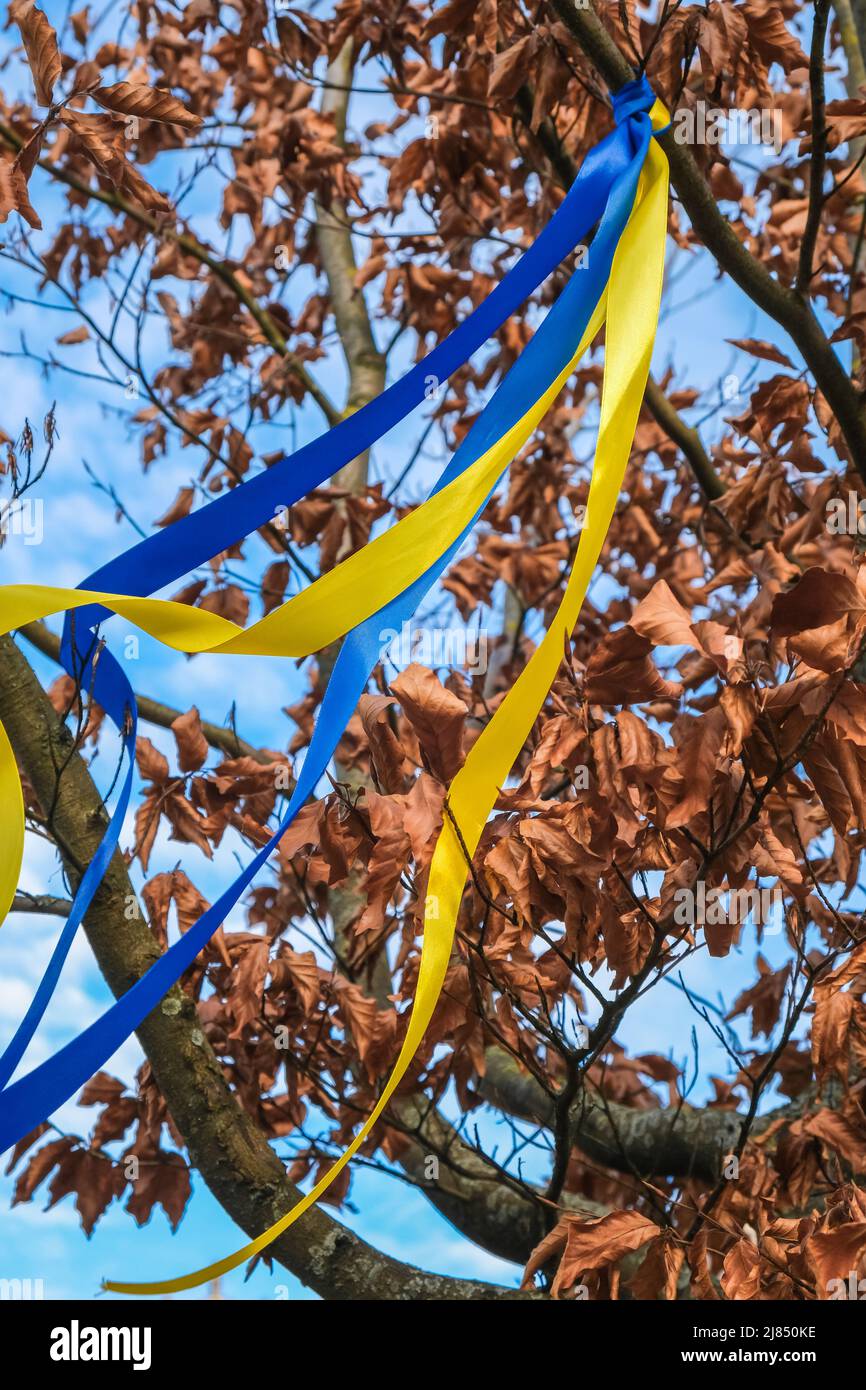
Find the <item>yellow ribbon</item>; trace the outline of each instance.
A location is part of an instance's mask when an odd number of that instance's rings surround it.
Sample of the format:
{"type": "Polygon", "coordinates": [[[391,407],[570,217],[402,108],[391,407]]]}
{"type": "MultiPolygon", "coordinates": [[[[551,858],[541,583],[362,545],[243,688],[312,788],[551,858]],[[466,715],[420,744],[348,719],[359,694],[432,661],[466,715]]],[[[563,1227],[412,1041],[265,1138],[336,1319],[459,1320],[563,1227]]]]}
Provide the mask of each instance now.
{"type": "MultiPolygon", "coordinates": [[[[608,288],[570,365],[542,399],[545,408],[590,342],[607,314],[607,337],[598,444],[584,527],[564,597],[544,640],[472,749],[449,790],[448,809],[460,833],[446,816],[431,865],[418,981],[403,1046],[375,1108],[347,1149],[307,1195],[267,1230],[233,1254],[191,1274],[169,1280],[140,1284],[106,1281],[107,1290],[139,1296],[171,1294],[202,1285],[258,1255],[313,1206],[364,1143],[409,1068],[435,1010],[448,967],[468,867],[466,857],[474,852],[495,800],[540,711],[561,662],[564,642],[574,628],[612,517],[628,459],[648,373],[661,294],[667,214],[668,168],[666,157],[654,140],[650,145],[635,206],[614,258],[608,288]]],[[[475,510],[470,503],[458,518],[449,512],[454,502],[439,499],[462,496],[476,485],[461,478],[372,545],[381,545],[408,523],[424,517],[412,531],[422,545],[434,514],[440,526],[433,549],[441,554],[445,531],[452,540],[475,510]]],[[[352,622],[338,622],[340,633],[407,586],[406,556],[397,554],[393,563],[401,566],[399,580],[378,573],[368,577],[376,584],[376,599],[369,603],[355,593],[352,622]]],[[[656,129],[667,120],[659,102],[651,113],[656,129]]],[[[541,417],[534,407],[515,430],[541,417]]],[[[148,630],[143,609],[136,607],[134,620],[148,630]]],[[[484,498],[486,484],[480,484],[471,495],[484,498]]],[[[222,649],[240,650],[234,637],[222,649]]],[[[327,641],[315,630],[316,647],[327,641]]],[[[484,458],[472,467],[485,471],[484,458]]],[[[335,570],[318,584],[334,580],[335,570]]]]}
{"type": "Polygon", "coordinates": [[[5,832],[2,855],[0,859],[0,924],[5,919],[11,907],[19,881],[24,848],[25,827],[23,793],[13,750],[4,728],[0,723],[0,804],[4,809],[4,821],[8,817],[8,828],[5,832]]]}

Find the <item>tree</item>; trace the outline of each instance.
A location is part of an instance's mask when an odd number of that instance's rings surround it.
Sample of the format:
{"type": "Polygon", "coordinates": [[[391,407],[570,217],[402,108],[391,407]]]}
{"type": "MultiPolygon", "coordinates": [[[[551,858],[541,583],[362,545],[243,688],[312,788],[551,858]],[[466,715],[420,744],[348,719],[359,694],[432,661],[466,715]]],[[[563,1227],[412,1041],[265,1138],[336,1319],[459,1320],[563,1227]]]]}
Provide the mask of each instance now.
{"type": "MultiPolygon", "coordinates": [[[[110,22],[80,10],[59,32],[26,0],[11,11],[29,68],[33,99],[1,98],[3,262],[74,309],[76,325],[45,358],[48,373],[75,371],[73,350],[142,401],[128,410],[145,468],[182,443],[191,477],[155,524],[163,527],[272,462],[260,440],[317,407],[324,428],[383,389],[386,373],[458,323],[548,219],[584,156],[610,126],[608,95],[643,69],[674,117],[661,142],[671,162],[673,264],[714,265],[773,326],[778,343],[738,337],[731,366],[743,410],[668,373],[650,381],[621,505],[606,544],[603,567],[615,582],[590,601],[547,703],[471,865],[447,987],[415,1068],[366,1158],[409,1177],[468,1240],[527,1267],[523,1293],[424,1273],[374,1251],[319,1208],[274,1243],[273,1257],[326,1297],[828,1298],[865,1269],[866,923],[856,904],[866,816],[866,587],[861,538],[866,475],[863,345],[866,12],[851,0],[708,2],[412,5],[343,0],[330,18],[252,0],[124,7],[110,22]],[[720,959],[758,936],[754,981],[718,1010],[683,988],[678,1003],[727,1049],[730,1066],[709,1104],[690,1105],[687,1071],[667,1055],[628,1053],[629,1012],[699,951],[720,959]],[[717,138],[725,115],[768,115],[778,148],[750,162],[717,138]],[[479,1105],[508,1118],[516,1139],[507,1161],[476,1136],[479,1105]],[[545,1185],[527,1182],[517,1157],[525,1145],[550,1152],[545,1185]],[[355,132],[351,105],[373,87],[378,119],[355,132]],[[323,387],[339,346],[347,380],[339,402],[323,387]],[[199,211],[219,191],[219,225],[199,211]],[[848,94],[824,86],[844,70],[848,94]]],[[[396,670],[384,662],[340,746],[332,792],[309,804],[247,905],[250,931],[222,933],[139,1035],[146,1057],[134,1090],[101,1073],[83,1096],[98,1112],[90,1138],[36,1132],[15,1153],[20,1201],[51,1175],[53,1198],[75,1191],[86,1229],[117,1199],[142,1221],[158,1201],[179,1221],[195,1167],[239,1226],[256,1235],[297,1200],[296,1183],[345,1145],[394,1061],[417,965],[425,880],[447,783],[558,602],[587,492],[600,370],[594,358],[577,372],[485,513],[472,551],[452,566],[426,626],[499,622],[486,671],[454,651],[396,670]],[[311,1117],[330,1124],[328,1142],[310,1135],[311,1117]],[[272,1141],[294,1145],[288,1174],[272,1141]]],[[[226,835],[260,846],[276,807],[286,752],[259,749],[196,711],[168,709],[153,690],[138,692],[142,717],[176,735],[175,765],[143,737],[137,751],[144,787],[127,856],[117,855],[84,926],[110,988],[120,994],[203,908],[194,868],[226,835]],[[159,830],[190,846],[180,868],[151,872],[159,830]]],[[[58,637],[37,624],[1,644],[0,711],[24,773],[30,828],[52,839],[74,890],[106,818],[85,753],[115,750],[85,692],[64,676],[44,692],[26,659],[27,643],[56,658],[58,637]]],[[[243,622],[355,548],[411,494],[413,456],[402,477],[373,481],[366,457],[185,586],[180,598],[243,622]]],[[[422,441],[453,447],[573,267],[566,265],[484,356],[435,397],[422,441]]],[[[40,477],[32,433],[18,424],[7,442],[6,478],[17,499],[40,477]]],[[[305,746],[336,653],[324,651],[297,706],[290,758],[305,746]]],[[[102,484],[123,515],[126,466],[102,484]]],[[[63,913],[64,901],[19,897],[19,910],[63,913]]]]}

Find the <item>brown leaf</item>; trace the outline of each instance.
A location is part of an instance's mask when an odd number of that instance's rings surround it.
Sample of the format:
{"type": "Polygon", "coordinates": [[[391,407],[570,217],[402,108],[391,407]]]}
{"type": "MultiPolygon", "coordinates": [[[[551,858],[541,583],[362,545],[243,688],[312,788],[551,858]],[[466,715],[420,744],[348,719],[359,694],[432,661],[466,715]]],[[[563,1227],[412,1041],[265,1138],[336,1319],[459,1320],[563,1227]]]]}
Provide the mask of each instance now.
{"type": "MultiPolygon", "coordinates": [[[[182,934],[189,930],[211,905],[190,880],[183,870],[175,869],[172,874],[172,894],[177,915],[179,930],[182,934]]],[[[220,931],[219,940],[223,939],[220,931]]]]}
{"type": "Polygon", "coordinates": [[[167,198],[148,183],[135,166],[128,162],[124,162],[117,185],[121,192],[146,210],[156,213],[170,213],[170,205],[167,198]]]}
{"type": "Polygon", "coordinates": [[[726,1253],[721,1281],[722,1288],[729,1299],[736,1300],[754,1299],[759,1297],[761,1283],[760,1254],[750,1240],[742,1238],[726,1253]]]}
{"type": "Polygon", "coordinates": [[[25,176],[18,164],[8,158],[0,157],[0,223],[6,222],[11,211],[17,211],[34,230],[41,229],[42,223],[30,202],[25,176]]]}
{"type": "MultiPolygon", "coordinates": [[[[339,976],[335,982],[335,991],[337,1006],[362,1062],[366,1062],[377,1040],[377,1017],[380,1012],[375,1001],[356,985],[339,976]]],[[[375,1080],[375,1071],[370,1079],[375,1080]]]]}
{"type": "MultiPolygon", "coordinates": [[[[866,102],[855,98],[827,102],[825,109],[825,114],[828,125],[829,147],[834,148],[839,144],[866,135],[866,102]]],[[[802,142],[800,153],[811,147],[811,138],[802,142]]]]}
{"type": "Polygon", "coordinates": [[[861,613],[864,608],[863,600],[855,585],[844,575],[834,574],[818,567],[811,567],[791,589],[776,596],[772,605],[771,626],[776,636],[791,636],[812,628],[825,628],[848,616],[852,612],[861,613]]]}
{"type": "Polygon", "coordinates": [[[192,803],[178,791],[173,791],[163,800],[163,810],[172,827],[171,838],[180,842],[195,844],[208,858],[212,858],[213,852],[208,836],[210,825],[206,818],[198,814],[192,803]]]}
{"type": "Polygon", "coordinates": [[[81,1218],[81,1224],[86,1234],[91,1234],[98,1219],[112,1202],[125,1189],[127,1182],[122,1166],[108,1161],[96,1151],[78,1148],[61,1157],[49,1187],[49,1208],[70,1193],[75,1193],[75,1206],[81,1218]]]}
{"type": "Polygon", "coordinates": [[[752,1036],[757,1037],[760,1033],[768,1037],[777,1023],[789,976],[789,967],[785,965],[774,971],[760,953],[757,957],[759,977],[756,983],[740,993],[726,1017],[729,1021],[751,1010],[752,1014],[752,1036]]]}
{"type": "MultiPolygon", "coordinates": [[[[142,896],[147,910],[149,926],[162,947],[166,947],[169,911],[173,901],[175,905],[179,930],[183,934],[200,918],[210,905],[181,868],[157,874],[142,887],[142,896]]],[[[221,928],[214,939],[225,963],[230,966],[231,962],[225,950],[223,934],[221,928]]]]}
{"type": "Polygon", "coordinates": [[[18,25],[33,78],[37,102],[47,108],[52,102],[54,85],[62,70],[62,64],[55,31],[43,12],[39,10],[31,0],[13,0],[9,10],[10,17],[18,25]]]}
{"type": "Polygon", "coordinates": [[[12,1206],[31,1200],[34,1193],[54,1167],[60,1158],[69,1152],[77,1141],[71,1136],[62,1136],[41,1147],[31,1158],[17,1178],[12,1201],[12,1206]]]}
{"type": "Polygon", "coordinates": [[[673,1302],[677,1296],[678,1277],[684,1260],[685,1250],[672,1231],[665,1231],[650,1244],[637,1275],[631,1280],[630,1287],[634,1297],[641,1300],[662,1299],[673,1302]]]}
{"type": "Polygon", "coordinates": [[[125,1088],[123,1083],[117,1079],[104,1072],[99,1072],[92,1077],[84,1087],[78,1100],[78,1104],[85,1106],[101,1104],[106,1104],[118,1099],[123,1095],[125,1088]]]}
{"type": "Polygon", "coordinates": [[[161,793],[157,790],[151,796],[145,797],[136,812],[134,822],[134,854],[139,858],[143,871],[147,871],[150,855],[154,845],[159,826],[161,793]]]}
{"type": "Polygon", "coordinates": [[[758,713],[757,695],[750,685],[739,684],[723,687],[720,698],[720,704],[728,724],[730,732],[728,751],[732,756],[738,756],[744,743],[752,732],[758,713]]]}
{"type": "Polygon", "coordinates": [[[232,977],[229,1003],[235,1024],[229,1036],[236,1038],[241,1036],[245,1027],[259,1018],[262,1008],[262,998],[269,960],[269,942],[263,939],[251,942],[245,949],[232,977]]]}
{"type": "Polygon", "coordinates": [[[815,1272],[816,1283],[820,1298],[829,1298],[831,1293],[830,1282],[837,1279],[847,1281],[850,1274],[859,1272],[860,1263],[866,1250],[866,1220],[844,1224],[828,1231],[815,1232],[806,1239],[804,1248],[810,1264],[815,1272]]]}
{"type": "Polygon", "coordinates": [[[298,953],[282,943],[278,959],[271,964],[271,976],[281,987],[286,979],[295,990],[303,1013],[307,1016],[311,1015],[317,1006],[321,991],[321,970],[312,951],[298,953]]]}
{"type": "Polygon", "coordinates": [[[262,578],[260,591],[263,605],[263,614],[266,616],[277,608],[283,602],[290,575],[290,569],[287,561],[275,561],[267,569],[262,578]]]}
{"type": "Polygon", "coordinates": [[[587,697],[592,703],[606,704],[627,704],[659,698],[676,699],[682,692],[682,686],[664,679],[652,660],[652,642],[628,625],[604,638],[594,650],[586,667],[585,686],[587,697]]]}
{"type": "Polygon", "coordinates": [[[163,754],[157,750],[148,738],[139,735],[136,742],[136,761],[140,775],[146,781],[159,784],[168,780],[169,774],[169,763],[163,754]]]}
{"type": "Polygon", "coordinates": [[[816,1077],[820,1084],[832,1072],[836,1071],[844,1085],[847,1081],[850,1049],[849,1034],[856,1001],[852,993],[819,985],[814,991],[815,1007],[811,1033],[811,1058],[816,1077]]]}
{"type": "Polygon", "coordinates": [[[84,325],[80,326],[58,337],[55,342],[59,345],[76,345],[89,340],[90,336],[88,328],[84,325]]]}
{"type": "Polygon", "coordinates": [[[105,176],[118,187],[123,184],[125,160],[123,149],[123,130],[121,125],[110,117],[84,113],[65,107],[60,117],[81,143],[88,157],[105,176]]]}
{"type": "Polygon", "coordinates": [[[791,442],[805,430],[811,405],[809,387],[805,381],[780,374],[760,384],[751,396],[750,405],[743,415],[732,421],[743,435],[751,436],[762,447],[769,443],[776,430],[780,429],[779,444],[783,446],[791,442]]]}
{"type": "Polygon", "coordinates": [[[708,1230],[704,1226],[691,1243],[688,1254],[688,1263],[692,1274],[691,1289],[694,1296],[705,1301],[716,1301],[721,1298],[711,1277],[708,1256],[708,1230]]]}
{"type": "Polygon", "coordinates": [[[434,672],[416,663],[412,663],[390,684],[416,734],[431,772],[445,782],[449,782],[462,764],[463,759],[462,744],[466,707],[456,694],[444,687],[434,672]]]}
{"type": "Polygon", "coordinates": [[[778,62],[786,73],[798,68],[807,68],[810,62],[797,40],[786,26],[782,15],[776,5],[766,5],[763,0],[746,0],[743,9],[749,29],[749,38],[751,45],[767,65],[778,62]]]}
{"type": "Polygon", "coordinates": [[[203,733],[199,712],[196,707],[192,707],[189,711],[173,720],[171,726],[175,736],[178,752],[178,765],[183,772],[197,771],[207,759],[209,745],[203,733]]]}
{"type": "Polygon", "coordinates": [[[519,40],[512,46],[499,52],[494,59],[490,72],[490,79],[488,85],[488,94],[489,98],[509,99],[513,97],[525,80],[527,65],[531,63],[539,47],[539,35],[534,31],[519,40]]]}
{"type": "Polygon", "coordinates": [[[153,524],[160,527],[168,526],[185,517],[190,514],[195,493],[194,487],[182,487],[178,492],[170,508],[153,524]]]}
{"type": "Polygon", "coordinates": [[[728,339],[729,343],[755,357],[773,362],[793,370],[794,365],[785,354],[773,345],[765,342],[751,339],[728,339]]]}
{"type": "Polygon", "coordinates": [[[238,585],[231,583],[206,593],[199,601],[199,607],[225,618],[241,627],[245,626],[249,613],[249,598],[238,585]]]}
{"type": "Polygon", "coordinates": [[[83,45],[90,31],[89,4],[81,10],[71,14],[69,18],[73,32],[79,44],[83,45]]]}
{"type": "Polygon", "coordinates": [[[551,1296],[555,1298],[575,1284],[581,1274],[613,1264],[626,1254],[637,1249],[659,1236],[659,1226],[636,1211],[615,1211],[597,1221],[589,1222],[577,1214],[567,1213],[549,1235],[533,1251],[525,1270],[521,1287],[530,1287],[535,1273],[542,1268],[560,1248],[564,1247],[559,1267],[551,1288],[551,1296]]]}
{"type": "Polygon", "coordinates": [[[445,792],[443,786],[423,771],[414,781],[405,800],[404,828],[409,838],[417,869],[426,866],[432,850],[433,840],[441,827],[445,792]]]}
{"type": "Polygon", "coordinates": [[[695,647],[697,643],[690,615],[664,580],[658,580],[636,608],[629,622],[629,626],[640,635],[649,639],[653,645],[660,646],[668,645],[673,646],[686,645],[695,647]]]}
{"type": "Polygon", "coordinates": [[[167,1216],[173,1231],[177,1229],[191,1193],[190,1175],[188,1166],[180,1154],[158,1150],[152,1154],[146,1155],[139,1168],[139,1177],[132,1182],[133,1191],[125,1207],[139,1225],[145,1224],[149,1219],[156,1204],[161,1205],[167,1216]]]}
{"type": "Polygon", "coordinates": [[[37,1127],[21,1138],[12,1150],[5,1171],[6,1176],[11,1173],[24,1153],[49,1129],[48,1121],[43,1121],[37,1127]]]}
{"type": "Polygon", "coordinates": [[[668,830],[685,825],[697,814],[706,809],[716,770],[723,737],[727,724],[725,711],[719,706],[688,725],[684,736],[678,741],[676,769],[681,778],[681,795],[666,817],[665,825],[668,830]]]}
{"type": "Polygon", "coordinates": [[[388,696],[363,694],[359,701],[358,710],[368,741],[378,784],[385,792],[398,792],[404,783],[405,756],[388,718],[388,710],[396,705],[396,701],[388,696]]]}
{"type": "Polygon", "coordinates": [[[856,1101],[849,1101],[840,1110],[823,1109],[805,1121],[803,1127],[806,1133],[821,1140],[829,1149],[834,1150],[858,1172],[866,1171],[866,1124],[862,1111],[856,1101]]]}
{"type": "Polygon", "coordinates": [[[365,790],[365,800],[375,841],[369,861],[365,887],[366,905],[355,930],[359,933],[380,929],[383,924],[386,906],[396,888],[409,857],[409,840],[403,826],[403,809],[398,798],[380,796],[369,787],[365,790]]]}
{"type": "Polygon", "coordinates": [[[94,99],[107,110],[157,121],[170,123],[194,132],[202,123],[202,118],[188,111],[182,102],[167,92],[141,84],[135,84],[124,81],[107,87],[98,87],[90,93],[94,99]]]}
{"type": "Polygon", "coordinates": [[[92,115],[76,111],[69,107],[64,107],[60,118],[78,140],[87,156],[116,189],[151,212],[169,212],[168,200],[163,195],[151,187],[136,168],[125,157],[122,124],[110,116],[92,115]]]}
{"type": "Polygon", "coordinates": [[[173,876],[171,872],[164,872],[156,875],[143,885],[141,893],[147,912],[148,925],[161,946],[165,948],[167,944],[167,936],[168,916],[172,898],[173,876]]]}

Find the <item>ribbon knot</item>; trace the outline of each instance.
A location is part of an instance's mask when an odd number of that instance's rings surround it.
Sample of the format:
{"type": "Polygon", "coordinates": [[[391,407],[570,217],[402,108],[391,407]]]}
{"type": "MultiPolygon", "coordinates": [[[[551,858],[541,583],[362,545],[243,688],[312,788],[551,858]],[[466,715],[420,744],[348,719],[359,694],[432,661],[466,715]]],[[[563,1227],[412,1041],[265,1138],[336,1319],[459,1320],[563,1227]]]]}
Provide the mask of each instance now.
{"type": "Polygon", "coordinates": [[[670,116],[664,104],[657,99],[647,78],[643,75],[627,83],[612,95],[613,114],[617,126],[623,125],[632,115],[646,114],[650,116],[654,134],[658,135],[670,125],[670,116]]]}

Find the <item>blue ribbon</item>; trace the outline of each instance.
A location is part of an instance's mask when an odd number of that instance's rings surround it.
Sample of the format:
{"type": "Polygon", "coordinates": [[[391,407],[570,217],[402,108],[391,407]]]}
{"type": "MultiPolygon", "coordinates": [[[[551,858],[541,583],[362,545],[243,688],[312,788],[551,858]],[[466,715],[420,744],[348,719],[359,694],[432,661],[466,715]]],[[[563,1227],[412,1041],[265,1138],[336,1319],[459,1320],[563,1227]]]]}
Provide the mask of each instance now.
{"type": "MultiPolygon", "coordinates": [[[[574,275],[432,489],[435,494],[466,469],[531,407],[542,389],[570,360],[608,279],[615,248],[630,212],[652,130],[647,114],[655,100],[646,79],[638,79],[613,98],[617,129],[589,154],[565,200],[538,239],[487,298],[455,331],[404,377],[325,436],[304,447],[254,479],[135,546],[87,578],[81,586],[138,594],[152,593],[256,529],[280,507],[292,504],[366,449],[423,400],[430,375],[443,381],[462,365],[602,217],[585,266],[574,275]]],[[[262,867],[323,774],[381,652],[383,631],[400,628],[450,563],[483,510],[483,506],[445,554],[405,592],[346,636],[326,691],[313,736],[286,812],[272,838],[204,915],[148,971],[87,1030],[0,1095],[0,1153],[73,1095],[129,1036],[194,960],[262,867]]],[[[29,1010],[0,1061],[0,1086],[5,1088],[47,1007],[76,932],[113,854],[130,799],[137,718],[134,694],[123,668],[103,646],[95,655],[90,629],[106,612],[96,604],[66,618],[61,655],[64,668],[77,679],[88,672],[91,694],[122,732],[128,768],[109,827],[76,892],[71,911],[29,1010]]]]}

